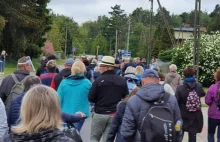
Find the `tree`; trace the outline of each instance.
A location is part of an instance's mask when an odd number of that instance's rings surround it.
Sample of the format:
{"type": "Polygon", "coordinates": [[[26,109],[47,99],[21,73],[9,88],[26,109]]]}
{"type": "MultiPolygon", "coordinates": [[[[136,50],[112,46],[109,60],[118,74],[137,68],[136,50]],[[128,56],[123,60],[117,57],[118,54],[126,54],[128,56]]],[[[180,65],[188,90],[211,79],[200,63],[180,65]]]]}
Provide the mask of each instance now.
{"type": "Polygon", "coordinates": [[[170,25],[174,27],[174,28],[177,27],[181,27],[182,23],[183,20],[181,16],[173,14],[171,16],[171,21],[170,25]]]}
{"type": "Polygon", "coordinates": [[[214,10],[210,15],[211,19],[212,17],[212,21],[208,26],[208,32],[211,33],[209,32],[214,32],[220,30],[220,5],[216,5],[215,9],[214,10]]]}
{"type": "MultiPolygon", "coordinates": [[[[1,47],[6,50],[9,54],[9,58],[13,58],[15,59],[19,58],[24,55],[26,51],[30,44],[33,44],[37,46],[34,46],[39,48],[43,45],[45,40],[44,36],[46,32],[50,31],[50,25],[51,21],[50,20],[49,11],[47,8],[47,4],[50,0],[37,0],[33,1],[21,0],[17,1],[11,0],[6,0],[8,1],[1,0],[0,3],[1,6],[0,13],[7,21],[7,22],[4,29],[2,33],[2,38],[1,47]],[[16,51],[21,51],[19,52],[16,51]]],[[[35,55],[31,55],[29,56],[33,56],[35,55]]]]}
{"type": "Polygon", "coordinates": [[[108,45],[107,46],[107,41],[104,36],[103,37],[101,33],[99,33],[94,40],[92,44],[92,52],[95,56],[96,55],[97,47],[97,46],[101,47],[99,49],[99,54],[106,55],[110,52],[107,51],[109,51],[107,47],[108,45]]]}

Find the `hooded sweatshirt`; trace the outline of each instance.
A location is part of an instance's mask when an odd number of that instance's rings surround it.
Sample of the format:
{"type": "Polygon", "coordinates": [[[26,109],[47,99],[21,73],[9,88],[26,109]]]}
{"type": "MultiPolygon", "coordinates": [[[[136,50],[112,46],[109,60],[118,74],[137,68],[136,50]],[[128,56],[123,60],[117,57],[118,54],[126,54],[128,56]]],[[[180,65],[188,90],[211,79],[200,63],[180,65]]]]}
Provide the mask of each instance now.
{"type": "Polygon", "coordinates": [[[173,91],[176,92],[176,90],[177,86],[182,84],[181,76],[176,72],[171,72],[169,73],[168,73],[166,77],[164,82],[168,84],[172,87],[173,91]]]}
{"type": "Polygon", "coordinates": [[[91,87],[91,82],[87,79],[81,74],[77,74],[79,75],[70,76],[62,81],[57,91],[60,99],[60,101],[62,112],[73,114],[74,114],[79,111],[83,112],[88,118],[89,116],[89,104],[88,97],[89,91],[91,87]]]}
{"type": "Polygon", "coordinates": [[[4,137],[4,138],[3,142],[75,142],[75,141],[65,136],[65,134],[61,131],[57,129],[53,130],[46,130],[42,131],[39,133],[24,133],[18,134],[12,133],[4,137]]]}
{"type": "MultiPolygon", "coordinates": [[[[137,94],[132,97],[128,100],[123,119],[121,127],[121,133],[123,136],[125,141],[127,142],[131,142],[140,141],[140,136],[137,130],[138,129],[140,129],[140,125],[144,117],[147,113],[151,105],[147,102],[151,102],[156,101],[162,98],[165,93],[164,90],[164,86],[158,83],[154,83],[156,84],[149,84],[142,87],[138,90],[137,94]]],[[[167,103],[168,108],[173,112],[175,122],[182,119],[181,118],[180,111],[175,96],[172,95],[171,94],[167,103]]]]}

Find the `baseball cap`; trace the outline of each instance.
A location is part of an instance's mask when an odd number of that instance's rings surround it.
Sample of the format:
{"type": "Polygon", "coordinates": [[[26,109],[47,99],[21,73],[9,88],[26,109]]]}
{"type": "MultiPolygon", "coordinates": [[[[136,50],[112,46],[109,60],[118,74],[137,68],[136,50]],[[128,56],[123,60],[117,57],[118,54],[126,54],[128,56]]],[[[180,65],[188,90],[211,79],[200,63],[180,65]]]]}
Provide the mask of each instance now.
{"type": "Polygon", "coordinates": [[[70,66],[72,66],[73,62],[74,64],[74,59],[70,58],[69,58],[65,61],[65,65],[70,66]]]}
{"type": "Polygon", "coordinates": [[[150,77],[159,78],[158,72],[154,70],[150,69],[146,69],[146,71],[145,69],[142,75],[142,78],[150,77]]]}

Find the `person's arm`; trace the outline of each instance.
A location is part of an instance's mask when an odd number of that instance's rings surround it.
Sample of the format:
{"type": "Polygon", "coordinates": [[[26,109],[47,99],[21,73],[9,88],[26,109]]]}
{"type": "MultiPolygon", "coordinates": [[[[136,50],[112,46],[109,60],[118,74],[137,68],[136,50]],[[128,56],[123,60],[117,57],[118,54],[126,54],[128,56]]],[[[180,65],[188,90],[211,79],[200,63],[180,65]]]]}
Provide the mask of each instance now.
{"type": "Polygon", "coordinates": [[[92,87],[90,89],[88,98],[90,102],[96,103],[97,97],[97,81],[95,81],[94,83],[93,81],[92,87]]]}
{"type": "Polygon", "coordinates": [[[177,88],[175,94],[176,99],[179,105],[180,105],[180,91],[179,91],[181,86],[177,86],[177,88]]]}
{"type": "Polygon", "coordinates": [[[124,138],[124,141],[127,142],[132,142],[133,139],[136,131],[137,131],[137,127],[135,121],[135,117],[133,113],[132,109],[129,103],[129,101],[126,106],[126,107],[122,123],[121,128],[121,133],[124,138]]]}
{"type": "Polygon", "coordinates": [[[116,134],[119,132],[119,128],[121,124],[121,120],[123,119],[124,111],[123,109],[125,109],[123,105],[125,105],[124,102],[122,102],[118,104],[117,111],[115,115],[112,120],[111,127],[107,138],[107,142],[114,142],[116,134]]]}
{"type": "Polygon", "coordinates": [[[62,108],[63,102],[64,93],[63,90],[63,83],[62,81],[58,88],[57,92],[60,100],[60,105],[62,108]]]}
{"type": "Polygon", "coordinates": [[[62,118],[65,123],[74,123],[79,121],[85,119],[85,117],[82,117],[82,115],[78,113],[79,114],[75,113],[77,114],[70,114],[62,112],[62,118]]]}
{"type": "Polygon", "coordinates": [[[205,91],[200,83],[197,83],[198,90],[198,94],[200,97],[204,97],[206,95],[205,91]]]}
{"type": "Polygon", "coordinates": [[[6,102],[7,98],[10,93],[11,90],[15,83],[12,78],[13,77],[9,76],[5,78],[4,78],[0,87],[0,97],[4,103],[6,102]]]}
{"type": "Polygon", "coordinates": [[[214,90],[213,89],[213,84],[208,90],[206,95],[205,98],[205,103],[210,106],[212,104],[213,100],[213,94],[215,94],[214,90]]]}
{"type": "Polygon", "coordinates": [[[0,137],[4,136],[8,131],[7,116],[6,115],[5,108],[4,104],[0,98],[0,137]]]}

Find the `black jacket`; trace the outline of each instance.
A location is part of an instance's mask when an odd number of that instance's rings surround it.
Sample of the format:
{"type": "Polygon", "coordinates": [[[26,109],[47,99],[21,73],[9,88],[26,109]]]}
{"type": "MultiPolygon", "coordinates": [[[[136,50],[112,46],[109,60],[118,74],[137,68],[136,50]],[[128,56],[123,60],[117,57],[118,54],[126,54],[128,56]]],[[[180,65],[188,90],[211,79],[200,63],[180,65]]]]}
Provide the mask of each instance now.
{"type": "MultiPolygon", "coordinates": [[[[139,132],[141,123],[144,117],[147,113],[150,107],[150,105],[148,102],[156,101],[160,99],[165,94],[164,90],[164,86],[160,84],[149,84],[142,87],[138,90],[137,94],[130,98],[127,103],[122,123],[121,128],[121,134],[123,135],[124,139],[125,142],[139,142],[140,140],[140,136],[139,132]]],[[[168,108],[173,112],[175,122],[182,119],[181,118],[180,111],[175,96],[170,95],[169,99],[167,103],[168,108]]],[[[178,133],[177,135],[177,140],[181,137],[178,133]]]]}
{"type": "Polygon", "coordinates": [[[118,102],[128,94],[128,90],[126,80],[123,78],[117,75],[116,75],[114,70],[110,70],[112,71],[107,71],[105,72],[94,81],[94,83],[93,83],[89,93],[89,101],[95,103],[95,112],[99,114],[108,114],[115,113],[118,102]]]}
{"type": "Polygon", "coordinates": [[[3,138],[3,142],[75,142],[75,141],[71,139],[66,136],[65,135],[63,132],[57,129],[53,129],[55,130],[44,130],[39,133],[24,133],[18,134],[12,133],[8,135],[3,138]]]}
{"type": "Polygon", "coordinates": [[[200,97],[201,97],[205,96],[205,92],[200,83],[192,82],[186,82],[188,83],[183,83],[183,85],[178,86],[176,90],[176,94],[175,95],[177,99],[181,113],[183,121],[183,129],[188,132],[195,133],[199,133],[202,131],[203,123],[203,117],[202,112],[203,111],[199,110],[195,112],[190,112],[186,109],[186,105],[187,99],[189,92],[189,88],[190,90],[195,89],[195,90],[199,96],[200,97]]]}
{"type": "MultiPolygon", "coordinates": [[[[12,88],[15,84],[15,83],[11,75],[8,75],[8,76],[4,78],[0,87],[0,96],[3,102],[5,103],[6,100],[8,95],[9,95],[12,88]]],[[[14,72],[15,75],[19,81],[23,80],[24,78],[30,74],[29,72],[22,70],[18,70],[14,72]]]]}
{"type": "Polygon", "coordinates": [[[117,109],[117,111],[115,115],[112,120],[111,127],[111,128],[108,135],[107,140],[107,142],[114,142],[115,139],[115,142],[124,142],[122,134],[120,133],[121,127],[122,122],[125,110],[126,104],[126,102],[122,101],[120,102],[119,103],[117,109]]]}
{"type": "Polygon", "coordinates": [[[125,64],[122,70],[122,72],[126,72],[124,71],[128,68],[126,67],[133,66],[131,67],[136,67],[136,64],[133,62],[129,62],[125,64]]]}
{"type": "Polygon", "coordinates": [[[55,90],[57,90],[60,84],[63,79],[64,78],[65,78],[71,75],[71,69],[70,68],[66,68],[62,70],[54,77],[54,82],[56,87],[55,90]]]}
{"type": "MultiPolygon", "coordinates": [[[[36,74],[37,76],[41,76],[39,75],[43,74],[47,73],[46,67],[42,65],[37,69],[36,74]]],[[[56,66],[55,72],[58,73],[59,73],[59,70],[56,66]]]]}

